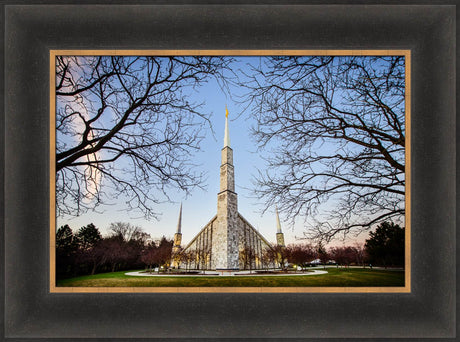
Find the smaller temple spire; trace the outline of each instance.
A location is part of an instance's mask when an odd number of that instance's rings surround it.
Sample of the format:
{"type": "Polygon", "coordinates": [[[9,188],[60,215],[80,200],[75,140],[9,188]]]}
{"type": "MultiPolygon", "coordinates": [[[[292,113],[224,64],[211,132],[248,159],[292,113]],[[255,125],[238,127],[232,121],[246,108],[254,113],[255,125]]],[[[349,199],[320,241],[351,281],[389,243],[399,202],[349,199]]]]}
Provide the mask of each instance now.
{"type": "Polygon", "coordinates": [[[181,229],[182,213],[182,204],[181,202],[179,215],[177,227],[176,234],[181,234],[181,229]]]}
{"type": "Polygon", "coordinates": [[[225,126],[224,145],[224,147],[230,147],[230,140],[228,128],[228,113],[227,104],[225,108],[226,114],[225,112],[226,117],[225,126]]]}
{"type": "Polygon", "coordinates": [[[181,246],[182,236],[181,231],[182,211],[182,202],[180,208],[179,216],[176,233],[174,235],[173,249],[172,250],[173,254],[176,254],[182,250],[181,246]]]}
{"type": "Polygon", "coordinates": [[[277,227],[277,233],[282,233],[282,232],[279,216],[278,209],[276,205],[275,206],[276,213],[277,227]]]}
{"type": "Polygon", "coordinates": [[[281,247],[284,247],[285,245],[284,239],[284,235],[282,231],[279,216],[278,209],[276,205],[275,206],[276,214],[277,228],[277,232],[276,236],[277,240],[277,245],[281,247]]]}
{"type": "Polygon", "coordinates": [[[182,241],[182,235],[181,231],[182,227],[182,203],[180,204],[179,215],[179,219],[177,222],[177,227],[176,234],[174,234],[174,241],[173,245],[172,252],[171,266],[174,268],[179,267],[180,263],[179,259],[177,257],[182,249],[181,245],[182,241]]]}

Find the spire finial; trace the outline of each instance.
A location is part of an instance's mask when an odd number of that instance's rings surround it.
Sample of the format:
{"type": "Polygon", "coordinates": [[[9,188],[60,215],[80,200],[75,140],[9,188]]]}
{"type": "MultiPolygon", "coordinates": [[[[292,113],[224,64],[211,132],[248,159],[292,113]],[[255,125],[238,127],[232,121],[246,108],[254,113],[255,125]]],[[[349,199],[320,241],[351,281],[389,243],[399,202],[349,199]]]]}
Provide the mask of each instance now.
{"type": "Polygon", "coordinates": [[[227,106],[226,104],[225,113],[226,117],[225,126],[224,145],[224,147],[230,147],[230,139],[228,129],[228,111],[227,106]]]}

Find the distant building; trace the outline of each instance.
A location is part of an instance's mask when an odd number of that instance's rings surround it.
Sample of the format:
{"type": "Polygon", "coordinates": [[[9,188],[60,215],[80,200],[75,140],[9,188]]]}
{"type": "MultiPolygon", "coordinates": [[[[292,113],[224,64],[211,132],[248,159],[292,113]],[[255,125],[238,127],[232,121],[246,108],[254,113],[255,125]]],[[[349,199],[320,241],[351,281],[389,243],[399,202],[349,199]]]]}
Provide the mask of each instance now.
{"type": "MultiPolygon", "coordinates": [[[[235,190],[233,156],[233,151],[230,146],[230,141],[228,125],[228,112],[226,108],[226,114],[224,146],[221,151],[222,162],[220,168],[220,191],[217,196],[217,213],[190,242],[185,248],[181,247],[182,236],[181,231],[182,205],[180,210],[177,230],[174,238],[172,266],[181,268],[188,267],[195,269],[220,270],[227,271],[249,269],[261,269],[267,266],[267,255],[276,253],[270,243],[238,212],[237,203],[237,194],[235,190]]],[[[277,221],[277,243],[280,247],[284,247],[284,236],[282,232],[277,210],[276,209],[277,221]]]]}

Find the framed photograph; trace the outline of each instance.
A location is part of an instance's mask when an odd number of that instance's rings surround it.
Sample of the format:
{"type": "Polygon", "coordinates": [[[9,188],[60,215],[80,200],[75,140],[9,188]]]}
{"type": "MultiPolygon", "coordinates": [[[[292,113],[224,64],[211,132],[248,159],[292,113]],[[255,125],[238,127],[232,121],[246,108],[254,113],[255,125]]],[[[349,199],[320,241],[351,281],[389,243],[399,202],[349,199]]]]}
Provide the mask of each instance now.
{"type": "Polygon", "coordinates": [[[455,79],[455,17],[452,6],[380,5],[184,5],[9,5],[5,6],[5,248],[5,338],[214,338],[346,338],[449,338],[455,336],[455,79]],[[194,188],[206,185],[199,172],[208,172],[210,188],[198,195],[194,188]],[[394,248],[389,255],[378,254],[383,240],[394,248]],[[248,200],[251,181],[259,204],[248,200]],[[341,244],[327,244],[342,235],[341,244]]]}
{"type": "Polygon", "coordinates": [[[55,209],[57,219],[50,222],[50,292],[95,291],[132,292],[410,292],[410,223],[405,221],[405,213],[410,211],[410,181],[410,144],[410,50],[238,50],[204,50],[200,51],[140,50],[136,51],[80,50],[70,51],[50,50],[50,132],[56,132],[50,140],[50,161],[50,207],[55,209]],[[275,202],[273,218],[267,222],[255,214],[257,206],[245,194],[253,181],[252,192],[265,202],[262,212],[275,202]],[[177,205],[170,199],[178,190],[184,201],[180,206],[177,228],[170,220],[158,220],[156,211],[164,210],[168,216],[177,205]],[[202,181],[190,165],[216,166],[214,172],[208,172],[216,181],[202,181]],[[201,196],[194,188],[207,183],[217,192],[217,202],[210,204],[208,190],[201,196]],[[216,140],[208,137],[223,121],[221,153],[216,153],[216,140]],[[219,100],[230,104],[233,120],[225,104],[225,117],[208,114],[219,110],[219,100]],[[283,232],[279,212],[291,218],[291,230],[283,232]],[[259,143],[257,150],[244,148],[259,143]],[[71,227],[79,224],[82,228],[74,232],[71,227]],[[315,223],[308,224],[306,218],[315,218],[315,223]],[[268,241],[271,234],[277,242],[268,241]]]}

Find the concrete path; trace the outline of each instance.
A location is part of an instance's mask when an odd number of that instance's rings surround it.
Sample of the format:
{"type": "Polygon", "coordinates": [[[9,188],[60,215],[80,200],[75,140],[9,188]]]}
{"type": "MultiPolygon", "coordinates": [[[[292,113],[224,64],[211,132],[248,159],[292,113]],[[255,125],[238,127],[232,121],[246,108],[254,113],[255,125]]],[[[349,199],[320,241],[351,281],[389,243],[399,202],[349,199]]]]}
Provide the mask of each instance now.
{"type": "MultiPolygon", "coordinates": [[[[305,276],[325,274],[329,273],[325,270],[313,270],[306,273],[300,273],[278,274],[264,274],[250,273],[249,271],[227,272],[207,271],[203,274],[196,274],[196,276],[204,277],[229,276],[236,276],[234,275],[243,276],[305,276]]],[[[195,276],[195,275],[166,274],[138,272],[128,272],[124,274],[130,276],[164,277],[168,277],[172,276],[177,277],[186,277],[195,276]]]]}

